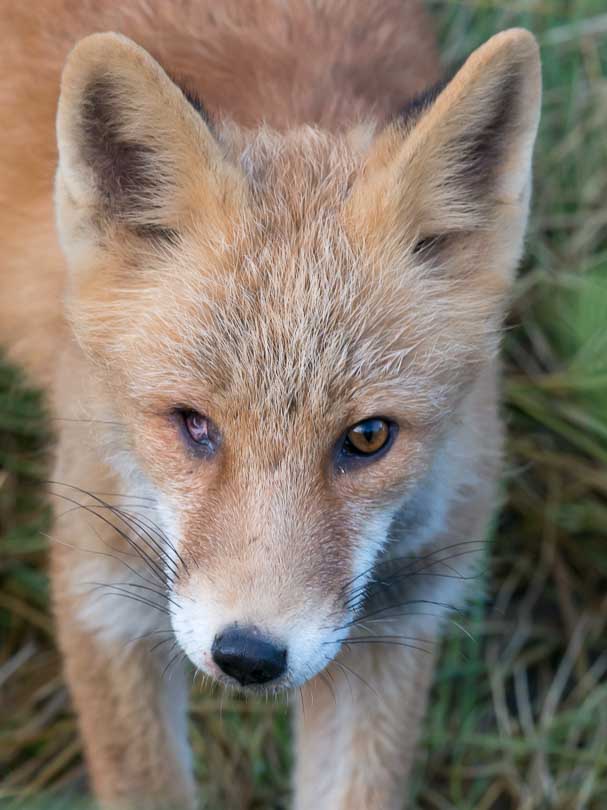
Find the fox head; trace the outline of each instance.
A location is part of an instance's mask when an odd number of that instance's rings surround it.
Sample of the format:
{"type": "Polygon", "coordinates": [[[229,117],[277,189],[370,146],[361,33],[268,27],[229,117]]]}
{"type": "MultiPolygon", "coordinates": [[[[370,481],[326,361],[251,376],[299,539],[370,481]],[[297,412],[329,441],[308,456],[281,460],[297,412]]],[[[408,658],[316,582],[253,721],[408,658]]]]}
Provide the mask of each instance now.
{"type": "Polygon", "coordinates": [[[100,414],[113,414],[123,427],[112,440],[112,456],[123,476],[143,483],[155,503],[167,542],[163,553],[175,636],[197,667],[227,683],[297,685],[319,672],[338,651],[344,631],[397,517],[428,482],[439,451],[480,375],[492,362],[527,220],[532,152],[539,117],[540,73],[537,47],[530,33],[511,29],[479,48],[444,88],[415,103],[382,130],[365,121],[338,135],[303,126],[289,131],[243,131],[228,122],[209,122],[147,52],[119,34],[96,34],[81,41],[71,53],[64,72],[58,117],[59,164],[55,192],[59,235],[70,269],[67,308],[75,338],[90,369],[100,414]],[[242,644],[260,660],[244,674],[229,662],[242,644]]]}

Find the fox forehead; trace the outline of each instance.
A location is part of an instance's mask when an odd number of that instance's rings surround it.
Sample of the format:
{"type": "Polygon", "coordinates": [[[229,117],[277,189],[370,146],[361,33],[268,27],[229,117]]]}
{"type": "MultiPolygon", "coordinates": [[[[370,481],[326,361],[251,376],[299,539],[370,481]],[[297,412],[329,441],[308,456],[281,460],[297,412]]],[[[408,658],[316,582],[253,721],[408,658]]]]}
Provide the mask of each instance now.
{"type": "Polygon", "coordinates": [[[352,241],[344,216],[344,204],[352,178],[361,164],[361,135],[337,137],[307,127],[283,135],[262,129],[247,144],[237,143],[241,133],[228,130],[223,140],[233,159],[246,168],[250,194],[220,222],[207,223],[203,204],[191,226],[155,258],[157,272],[140,274],[143,311],[138,317],[140,342],[150,342],[157,361],[167,358],[183,376],[184,365],[202,388],[229,403],[246,397],[275,411],[279,403],[287,413],[302,405],[320,407],[353,397],[363,378],[367,383],[390,376],[379,350],[388,347],[394,361],[395,344],[390,333],[390,293],[373,277],[371,257],[352,241]]]}

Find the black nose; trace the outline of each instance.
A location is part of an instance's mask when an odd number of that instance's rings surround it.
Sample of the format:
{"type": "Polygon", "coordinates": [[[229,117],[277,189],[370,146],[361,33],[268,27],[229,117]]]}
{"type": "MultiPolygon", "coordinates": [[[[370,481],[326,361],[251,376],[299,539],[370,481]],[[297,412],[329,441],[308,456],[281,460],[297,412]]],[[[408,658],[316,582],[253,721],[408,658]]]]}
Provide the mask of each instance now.
{"type": "Polygon", "coordinates": [[[211,650],[214,661],[224,673],[234,678],[242,685],[263,684],[276,679],[286,671],[287,650],[262,636],[256,627],[242,628],[234,625],[215,637],[211,650]]]}

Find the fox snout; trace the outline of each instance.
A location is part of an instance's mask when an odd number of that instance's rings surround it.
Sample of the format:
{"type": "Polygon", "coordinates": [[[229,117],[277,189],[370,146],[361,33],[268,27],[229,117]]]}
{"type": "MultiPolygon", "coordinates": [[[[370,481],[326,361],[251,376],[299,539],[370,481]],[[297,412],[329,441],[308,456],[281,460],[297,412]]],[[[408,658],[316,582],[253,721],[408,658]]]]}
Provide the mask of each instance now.
{"type": "Polygon", "coordinates": [[[340,648],[339,638],[345,615],[339,578],[334,578],[334,584],[320,580],[327,566],[311,552],[306,561],[284,542],[276,541],[273,548],[260,540],[258,544],[242,544],[235,555],[216,565],[209,559],[206,568],[195,569],[175,582],[171,596],[171,620],[176,639],[195,666],[210,677],[226,685],[255,691],[259,688],[280,689],[302,684],[328,664],[340,648]]]}
{"type": "Polygon", "coordinates": [[[279,678],[286,672],[288,649],[279,642],[265,638],[257,627],[241,628],[236,624],[215,636],[211,650],[213,660],[224,674],[234,679],[242,686],[267,684],[279,678]]]}

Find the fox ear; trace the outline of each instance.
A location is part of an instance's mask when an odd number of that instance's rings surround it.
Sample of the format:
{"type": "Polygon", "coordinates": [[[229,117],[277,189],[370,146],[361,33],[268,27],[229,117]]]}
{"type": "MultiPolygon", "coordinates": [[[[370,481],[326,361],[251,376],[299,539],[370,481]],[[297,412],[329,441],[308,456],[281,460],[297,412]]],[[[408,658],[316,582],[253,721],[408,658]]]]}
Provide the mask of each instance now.
{"type": "Polygon", "coordinates": [[[123,35],[105,33],[92,35],[80,41],[70,53],[63,74],[57,121],[59,160],[56,187],[60,233],[64,239],[93,232],[98,239],[99,231],[116,224],[144,233],[151,231],[165,232],[177,228],[181,219],[193,205],[213,204],[213,199],[227,192],[224,187],[234,169],[225,165],[219,146],[202,116],[149,54],[123,35]]]}
{"type": "Polygon", "coordinates": [[[351,219],[369,242],[374,240],[427,254],[458,244],[448,255],[452,262],[459,258],[469,272],[471,257],[491,249],[495,268],[507,282],[520,255],[531,187],[531,158],[540,115],[541,79],[538,47],[531,33],[517,28],[498,34],[472,54],[452,80],[441,91],[413,104],[409,115],[387,127],[374,144],[362,172],[353,187],[349,203],[351,219]]]}

